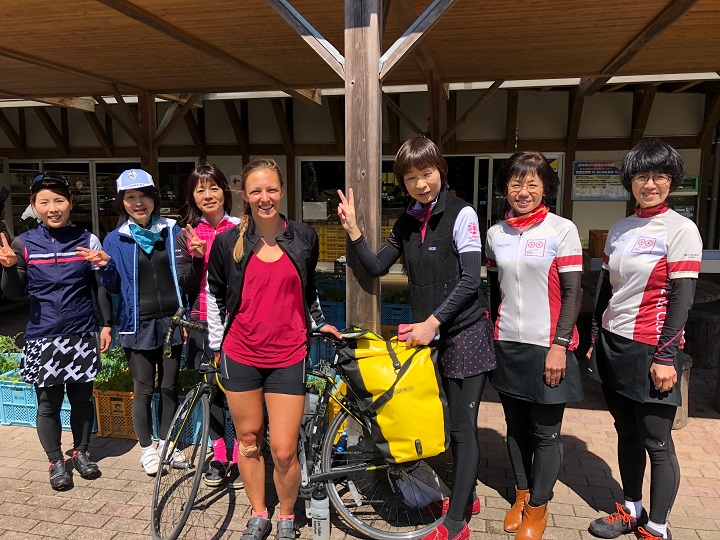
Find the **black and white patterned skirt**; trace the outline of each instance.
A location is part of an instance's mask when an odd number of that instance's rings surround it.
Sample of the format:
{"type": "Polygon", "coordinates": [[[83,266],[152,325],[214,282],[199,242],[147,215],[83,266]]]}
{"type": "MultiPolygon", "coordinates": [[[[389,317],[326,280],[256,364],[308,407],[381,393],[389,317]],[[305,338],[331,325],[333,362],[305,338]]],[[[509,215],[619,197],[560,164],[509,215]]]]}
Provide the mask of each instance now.
{"type": "Polygon", "coordinates": [[[27,383],[45,387],[66,383],[81,383],[94,381],[101,366],[98,343],[98,336],[96,332],[26,340],[23,350],[20,374],[27,383]]]}

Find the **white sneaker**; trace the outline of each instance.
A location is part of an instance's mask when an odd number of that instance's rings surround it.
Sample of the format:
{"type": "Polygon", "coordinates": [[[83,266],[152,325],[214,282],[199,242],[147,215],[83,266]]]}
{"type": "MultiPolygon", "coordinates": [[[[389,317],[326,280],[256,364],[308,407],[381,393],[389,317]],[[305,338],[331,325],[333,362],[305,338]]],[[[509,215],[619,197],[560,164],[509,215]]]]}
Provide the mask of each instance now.
{"type": "Polygon", "coordinates": [[[155,476],[158,472],[160,461],[160,456],[158,452],[155,448],[151,448],[141,455],[140,460],[141,465],[147,475],[151,476],[155,476]]]}

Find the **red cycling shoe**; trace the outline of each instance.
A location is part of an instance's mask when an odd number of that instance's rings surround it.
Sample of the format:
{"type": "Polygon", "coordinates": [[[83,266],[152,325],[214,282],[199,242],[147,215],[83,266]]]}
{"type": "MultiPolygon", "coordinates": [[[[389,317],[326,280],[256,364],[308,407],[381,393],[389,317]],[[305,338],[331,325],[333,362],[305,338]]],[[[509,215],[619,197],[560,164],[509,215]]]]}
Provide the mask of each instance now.
{"type": "MultiPolygon", "coordinates": [[[[444,497],[442,501],[435,501],[431,503],[423,509],[423,513],[434,518],[438,518],[444,515],[449,511],[450,501],[449,497],[444,497]]],[[[477,515],[481,510],[481,505],[480,500],[477,496],[471,504],[465,508],[465,514],[477,515]]]]}
{"type": "Polygon", "coordinates": [[[429,535],[424,536],[422,540],[468,540],[470,537],[470,531],[466,522],[461,531],[457,535],[452,538],[449,538],[449,533],[447,529],[444,525],[440,525],[428,534],[429,535]]]}

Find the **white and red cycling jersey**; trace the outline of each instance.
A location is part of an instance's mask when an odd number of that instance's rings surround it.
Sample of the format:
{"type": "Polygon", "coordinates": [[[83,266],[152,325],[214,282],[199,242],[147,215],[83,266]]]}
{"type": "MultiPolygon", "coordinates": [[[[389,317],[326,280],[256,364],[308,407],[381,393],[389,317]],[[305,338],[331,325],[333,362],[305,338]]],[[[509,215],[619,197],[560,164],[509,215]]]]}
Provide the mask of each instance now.
{"type": "Polygon", "coordinates": [[[702,256],[702,240],[695,223],[665,206],[662,212],[646,217],[632,215],[612,225],[608,234],[603,257],[603,269],[608,270],[612,289],[612,296],[602,318],[602,327],[610,332],[641,343],[657,345],[665,320],[670,288],[670,280],[680,278],[698,278],[702,256]]]}
{"type": "MultiPolygon", "coordinates": [[[[571,221],[549,212],[542,222],[520,233],[504,221],[492,226],[487,233],[486,250],[488,271],[497,271],[501,300],[495,326],[495,339],[549,347],[554,339],[561,306],[561,291],[559,274],[565,272],[582,272],[582,250],[577,228],[571,221]]],[[[575,350],[578,344],[578,333],[575,327],[568,350],[575,350]]]]}

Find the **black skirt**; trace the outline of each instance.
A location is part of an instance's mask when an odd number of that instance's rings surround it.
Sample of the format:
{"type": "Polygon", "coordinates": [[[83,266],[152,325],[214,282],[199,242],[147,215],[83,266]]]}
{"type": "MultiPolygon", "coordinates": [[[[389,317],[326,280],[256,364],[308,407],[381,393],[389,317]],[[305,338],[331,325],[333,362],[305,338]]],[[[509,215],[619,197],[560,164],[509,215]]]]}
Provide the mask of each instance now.
{"type": "Polygon", "coordinates": [[[447,338],[439,346],[439,363],[441,374],[446,377],[460,379],[491,371],[496,368],[496,360],[493,342],[493,323],[486,315],[474,324],[455,335],[447,338]]]}
{"type": "Polygon", "coordinates": [[[602,329],[590,360],[589,374],[594,379],[600,382],[608,388],[634,401],[642,403],[660,403],[679,407],[682,403],[680,385],[682,366],[683,351],[679,349],[674,361],[674,366],[677,372],[678,381],[669,392],[660,392],[655,389],[649,371],[652,364],[656,346],[642,343],[626,338],[602,329]]]}
{"type": "MultiPolygon", "coordinates": [[[[121,347],[136,350],[154,350],[164,346],[164,338],[166,333],[170,326],[172,316],[167,316],[162,318],[146,320],[141,320],[137,332],[130,334],[118,334],[118,341],[121,347]]],[[[182,345],[183,341],[181,330],[176,328],[173,335],[172,345],[182,345]]]]}
{"type": "Polygon", "coordinates": [[[584,396],[578,362],[573,352],[567,351],[566,356],[566,374],[558,386],[552,387],[546,384],[544,376],[545,368],[545,360],[550,347],[507,341],[498,341],[494,342],[497,361],[497,366],[490,379],[494,388],[498,391],[520,399],[543,404],[557,404],[583,400],[584,396]]]}

